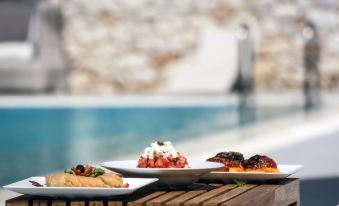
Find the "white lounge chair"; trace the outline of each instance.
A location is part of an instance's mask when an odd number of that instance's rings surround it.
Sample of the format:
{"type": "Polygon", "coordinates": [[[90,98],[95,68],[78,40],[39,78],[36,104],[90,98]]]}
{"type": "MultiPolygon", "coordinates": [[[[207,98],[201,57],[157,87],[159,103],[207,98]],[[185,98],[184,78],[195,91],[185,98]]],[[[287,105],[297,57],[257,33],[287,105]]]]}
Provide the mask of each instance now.
{"type": "Polygon", "coordinates": [[[29,4],[24,1],[8,1],[0,1],[0,14],[6,15],[0,23],[6,23],[9,29],[14,28],[20,31],[11,33],[0,29],[0,92],[31,92],[35,93],[49,91],[53,91],[65,87],[65,78],[67,70],[66,63],[62,50],[60,33],[62,21],[60,12],[56,6],[46,1],[34,1],[29,4]],[[22,32],[23,28],[17,28],[26,26],[21,22],[27,20],[26,24],[28,24],[27,29],[26,39],[20,40],[18,32],[22,32]],[[2,33],[7,33],[11,35],[7,41],[1,41],[2,33]],[[1,12],[2,10],[7,12],[1,12]]]}

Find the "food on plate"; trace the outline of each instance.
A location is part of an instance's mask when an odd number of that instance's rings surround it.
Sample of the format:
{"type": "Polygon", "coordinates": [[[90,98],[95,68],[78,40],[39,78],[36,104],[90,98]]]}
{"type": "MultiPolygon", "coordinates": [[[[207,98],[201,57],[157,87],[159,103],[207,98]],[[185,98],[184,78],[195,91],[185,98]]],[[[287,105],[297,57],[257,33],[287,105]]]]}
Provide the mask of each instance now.
{"type": "Polygon", "coordinates": [[[238,152],[234,152],[230,151],[231,152],[221,152],[217,154],[213,157],[207,159],[207,161],[212,162],[224,163],[224,167],[218,169],[215,171],[226,172],[260,172],[275,173],[279,173],[276,162],[272,159],[266,156],[260,155],[256,155],[252,157],[247,160],[244,160],[243,154],[242,154],[238,152]]]}
{"type": "Polygon", "coordinates": [[[38,182],[34,181],[29,181],[33,186],[38,187],[43,187],[43,185],[38,182]]]}
{"type": "Polygon", "coordinates": [[[272,159],[266,156],[262,155],[255,155],[253,156],[247,160],[246,160],[244,165],[245,167],[245,171],[248,172],[262,172],[275,173],[279,173],[276,162],[272,159]]]}
{"type": "Polygon", "coordinates": [[[238,152],[234,152],[230,151],[232,152],[221,152],[215,155],[215,156],[208,159],[207,160],[207,161],[212,162],[223,163],[224,165],[224,167],[217,169],[217,171],[230,172],[242,172],[244,171],[243,162],[244,164],[244,159],[243,154],[242,154],[238,152]]]}
{"type": "Polygon", "coordinates": [[[107,172],[103,169],[94,167],[85,164],[83,165],[79,165],[63,172],[58,173],[50,175],[45,177],[46,185],[50,187],[94,187],[113,188],[128,187],[127,183],[123,184],[123,181],[120,175],[112,172],[107,172]]]}
{"type": "Polygon", "coordinates": [[[137,167],[142,168],[188,168],[188,165],[187,158],[185,157],[175,150],[171,142],[169,141],[159,141],[151,143],[150,147],[145,148],[144,152],[139,158],[137,167]]]}

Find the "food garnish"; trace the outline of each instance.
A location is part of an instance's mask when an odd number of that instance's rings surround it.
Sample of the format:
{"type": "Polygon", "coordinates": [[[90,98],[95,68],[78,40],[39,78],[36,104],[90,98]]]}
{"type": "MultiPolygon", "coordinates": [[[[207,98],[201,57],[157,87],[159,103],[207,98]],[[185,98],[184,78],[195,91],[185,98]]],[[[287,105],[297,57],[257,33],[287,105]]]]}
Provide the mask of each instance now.
{"type": "Polygon", "coordinates": [[[213,157],[207,159],[207,161],[212,162],[224,163],[224,167],[218,169],[217,171],[228,172],[243,172],[244,170],[243,164],[244,162],[244,158],[242,153],[236,152],[231,151],[229,152],[221,152],[217,154],[213,157]]]}
{"type": "Polygon", "coordinates": [[[29,181],[33,186],[38,187],[42,187],[44,186],[39,183],[35,181],[29,181]]]}
{"type": "Polygon", "coordinates": [[[139,158],[137,167],[142,168],[187,168],[188,166],[187,158],[185,157],[175,150],[171,142],[169,141],[159,141],[151,143],[150,147],[145,148],[144,152],[139,158]]]}
{"type": "Polygon", "coordinates": [[[243,186],[248,182],[246,180],[236,179],[233,180],[235,184],[239,187],[243,186]]]}
{"type": "Polygon", "coordinates": [[[275,173],[279,173],[279,171],[277,167],[277,163],[274,160],[267,156],[263,155],[255,155],[245,161],[245,165],[244,165],[246,172],[262,172],[275,173]]]}
{"type": "Polygon", "coordinates": [[[82,165],[78,165],[75,167],[71,167],[73,168],[63,171],[66,173],[81,176],[90,177],[94,177],[94,178],[99,176],[105,174],[105,170],[104,170],[100,168],[93,167],[86,164],[82,165]]]}
{"type": "Polygon", "coordinates": [[[255,155],[245,161],[244,157],[242,153],[230,151],[228,152],[221,152],[217,154],[213,157],[207,159],[206,161],[213,162],[223,163],[224,167],[218,169],[215,171],[224,172],[260,172],[275,173],[279,173],[276,162],[272,159],[267,156],[263,155],[255,155]]]}
{"type": "Polygon", "coordinates": [[[127,188],[130,186],[126,183],[123,183],[123,179],[121,175],[117,173],[111,172],[107,172],[103,169],[94,167],[87,164],[80,164],[62,172],[57,173],[45,176],[46,185],[49,187],[89,187],[112,188],[127,188]]]}

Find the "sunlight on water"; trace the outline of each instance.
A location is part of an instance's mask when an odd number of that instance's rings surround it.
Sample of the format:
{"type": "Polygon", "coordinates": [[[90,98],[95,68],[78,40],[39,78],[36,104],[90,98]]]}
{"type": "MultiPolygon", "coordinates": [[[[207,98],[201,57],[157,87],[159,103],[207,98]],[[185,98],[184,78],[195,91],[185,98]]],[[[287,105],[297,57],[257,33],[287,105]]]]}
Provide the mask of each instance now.
{"type": "MultiPolygon", "coordinates": [[[[181,140],[210,133],[237,127],[239,119],[237,110],[235,106],[225,107],[199,107],[187,108],[183,107],[167,108],[108,108],[72,109],[68,108],[32,109],[28,108],[20,109],[0,109],[0,160],[1,168],[0,185],[31,176],[42,175],[69,167],[78,163],[90,163],[117,159],[127,154],[139,153],[149,142],[161,139],[177,142],[181,140]]],[[[256,108],[256,114],[255,121],[262,120],[297,110],[296,108],[256,108]]]]}

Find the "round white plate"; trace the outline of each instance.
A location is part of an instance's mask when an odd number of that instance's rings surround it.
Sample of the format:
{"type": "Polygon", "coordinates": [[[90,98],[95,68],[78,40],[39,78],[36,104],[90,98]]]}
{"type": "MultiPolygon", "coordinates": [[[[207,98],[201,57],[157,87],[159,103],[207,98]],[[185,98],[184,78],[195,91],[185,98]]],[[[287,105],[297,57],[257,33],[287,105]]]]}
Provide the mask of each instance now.
{"type": "Polygon", "coordinates": [[[256,180],[264,180],[281,179],[285,178],[295,173],[303,168],[303,165],[283,165],[279,164],[281,165],[277,165],[280,172],[279,173],[275,173],[255,172],[220,172],[214,171],[204,175],[201,177],[202,179],[215,180],[224,180],[235,179],[256,180]]]}
{"type": "Polygon", "coordinates": [[[114,161],[101,163],[101,166],[114,171],[122,174],[129,177],[149,177],[158,178],[160,185],[172,186],[187,185],[193,183],[199,179],[199,177],[203,175],[224,166],[223,164],[211,162],[201,161],[196,161],[192,160],[188,162],[190,168],[137,168],[137,160],[127,160],[125,161],[114,161]]]}
{"type": "Polygon", "coordinates": [[[124,195],[131,194],[136,190],[159,180],[155,178],[123,178],[123,182],[129,184],[129,188],[105,188],[83,187],[49,187],[45,186],[45,182],[45,177],[32,177],[27,179],[14,183],[4,186],[4,188],[9,190],[23,194],[30,195],[46,196],[55,197],[68,197],[72,198],[77,197],[87,197],[85,198],[94,197],[108,197],[124,195]],[[32,185],[29,181],[35,181],[39,183],[44,187],[36,187],[32,185]]]}

